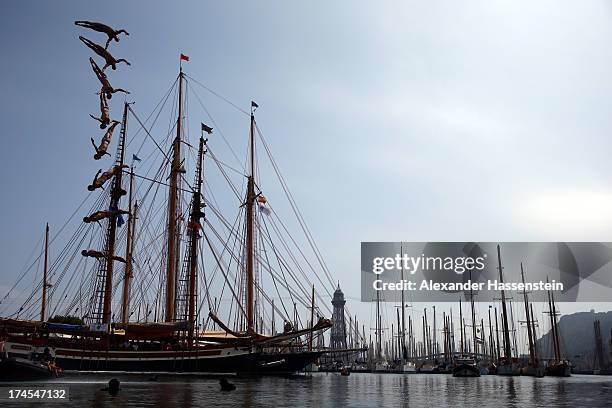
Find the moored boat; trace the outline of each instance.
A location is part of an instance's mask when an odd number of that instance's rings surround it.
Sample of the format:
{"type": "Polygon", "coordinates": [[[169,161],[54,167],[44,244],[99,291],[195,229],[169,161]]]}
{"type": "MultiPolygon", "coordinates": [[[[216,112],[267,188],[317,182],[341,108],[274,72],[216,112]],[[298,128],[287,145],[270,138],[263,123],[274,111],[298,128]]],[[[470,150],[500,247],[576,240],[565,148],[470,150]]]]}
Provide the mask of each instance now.
{"type": "Polygon", "coordinates": [[[476,362],[473,358],[457,358],[454,366],[452,372],[453,377],[480,377],[480,369],[476,362]]]}

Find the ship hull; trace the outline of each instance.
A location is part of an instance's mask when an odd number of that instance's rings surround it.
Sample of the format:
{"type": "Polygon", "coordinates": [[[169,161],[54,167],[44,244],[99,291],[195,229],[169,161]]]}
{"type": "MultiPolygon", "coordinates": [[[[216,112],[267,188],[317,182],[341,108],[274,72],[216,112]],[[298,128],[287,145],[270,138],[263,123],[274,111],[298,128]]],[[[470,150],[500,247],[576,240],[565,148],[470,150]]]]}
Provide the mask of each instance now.
{"type": "Polygon", "coordinates": [[[560,363],[554,363],[546,367],[545,372],[545,376],[560,377],[571,377],[571,369],[570,365],[564,362],[560,363]]]}
{"type": "Polygon", "coordinates": [[[56,377],[56,374],[46,366],[18,358],[9,357],[0,360],[0,381],[29,381],[47,379],[56,377]]]}
{"type": "Polygon", "coordinates": [[[503,376],[518,376],[521,374],[521,370],[519,366],[515,364],[501,364],[503,365],[498,365],[496,368],[496,375],[503,376]]]}
{"type": "Polygon", "coordinates": [[[469,364],[460,364],[454,368],[452,373],[453,377],[480,377],[480,370],[477,366],[469,364]]]}
{"type": "Polygon", "coordinates": [[[306,351],[304,352],[274,353],[263,353],[258,356],[256,366],[253,372],[254,374],[269,375],[281,375],[294,373],[304,371],[306,367],[317,362],[323,353],[316,351],[306,351]]]}
{"type": "MultiPolygon", "coordinates": [[[[232,347],[189,350],[155,351],[92,350],[58,347],[53,349],[56,364],[64,370],[77,371],[158,372],[204,373],[215,374],[227,373],[253,375],[268,375],[289,374],[302,371],[310,364],[315,363],[323,353],[318,352],[263,353],[246,348],[236,348],[232,347]]],[[[36,351],[35,347],[27,344],[7,343],[6,347],[11,357],[25,358],[31,351],[36,351]]]]}
{"type": "Polygon", "coordinates": [[[545,372],[544,367],[539,366],[533,367],[535,366],[527,366],[522,368],[521,373],[522,376],[532,376],[540,378],[544,376],[545,372]]]}

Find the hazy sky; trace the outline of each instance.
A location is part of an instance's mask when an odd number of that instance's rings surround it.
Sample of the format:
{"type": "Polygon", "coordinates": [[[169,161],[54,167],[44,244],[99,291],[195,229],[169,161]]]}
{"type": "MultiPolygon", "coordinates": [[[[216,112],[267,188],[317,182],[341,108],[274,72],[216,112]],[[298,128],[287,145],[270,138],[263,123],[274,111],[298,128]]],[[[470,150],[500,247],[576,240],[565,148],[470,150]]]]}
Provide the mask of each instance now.
{"type": "MultiPolygon", "coordinates": [[[[486,241],[575,240],[610,241],[612,230],[612,175],[609,156],[612,83],[612,7],[608,1],[518,1],[496,2],[484,1],[386,2],[335,1],[283,2],[142,1],[138,2],[4,1],[0,18],[2,148],[0,152],[2,196],[0,216],[0,295],[11,285],[47,220],[54,226],[63,222],[81,199],[93,173],[89,137],[97,135],[88,114],[97,110],[95,81],[87,63],[88,52],[78,41],[74,19],[100,20],[131,31],[116,47],[116,57],[127,57],[134,65],[112,72],[114,85],[128,87],[142,112],[149,112],[177,74],[177,56],[182,51],[190,56],[187,72],[246,109],[251,98],[259,102],[258,120],[329,265],[354,305],[359,296],[360,241],[486,241]]],[[[352,306],[366,314],[370,306],[352,306]]],[[[247,129],[247,122],[232,125],[247,129]]]]}

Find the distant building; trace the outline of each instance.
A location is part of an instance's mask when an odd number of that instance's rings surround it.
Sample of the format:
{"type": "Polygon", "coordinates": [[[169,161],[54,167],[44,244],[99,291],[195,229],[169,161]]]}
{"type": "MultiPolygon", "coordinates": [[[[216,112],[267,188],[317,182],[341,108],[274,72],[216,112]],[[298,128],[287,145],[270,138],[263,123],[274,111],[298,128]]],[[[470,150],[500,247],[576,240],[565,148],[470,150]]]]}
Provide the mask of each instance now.
{"type": "MultiPolygon", "coordinates": [[[[334,293],[332,301],[333,308],[332,325],[330,337],[330,348],[334,350],[343,350],[347,349],[345,314],[344,313],[345,300],[344,295],[338,283],[338,286],[334,293]]],[[[339,360],[346,361],[346,353],[341,353],[337,354],[333,353],[335,360],[339,360]]]]}

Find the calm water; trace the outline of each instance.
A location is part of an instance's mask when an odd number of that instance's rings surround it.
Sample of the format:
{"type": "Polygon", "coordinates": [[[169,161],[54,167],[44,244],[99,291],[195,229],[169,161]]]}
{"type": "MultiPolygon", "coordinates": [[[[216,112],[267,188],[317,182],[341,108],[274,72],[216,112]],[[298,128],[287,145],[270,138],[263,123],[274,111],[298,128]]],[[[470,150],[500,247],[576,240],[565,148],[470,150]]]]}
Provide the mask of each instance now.
{"type": "MultiPolygon", "coordinates": [[[[61,381],[70,387],[70,401],[65,403],[48,403],[44,406],[112,407],[134,407],[138,406],[165,407],[171,406],[192,407],[242,406],[247,407],[297,407],[301,406],[324,407],[348,406],[353,407],[405,406],[420,407],[546,407],[612,407],[612,377],[596,376],[574,376],[570,378],[544,378],[483,376],[479,378],[454,378],[449,375],[351,374],[348,378],[335,374],[317,373],[310,376],[298,376],[287,378],[228,378],[237,387],[233,392],[220,392],[217,378],[205,378],[160,376],[156,382],[148,381],[149,376],[137,375],[84,375],[64,377],[61,381]],[[121,381],[121,389],[115,397],[101,390],[109,379],[114,377],[121,381]]],[[[39,403],[9,403],[2,401],[0,406],[5,407],[43,406],[39,403]]],[[[2,384],[2,386],[26,386],[23,384],[2,384]]]]}

